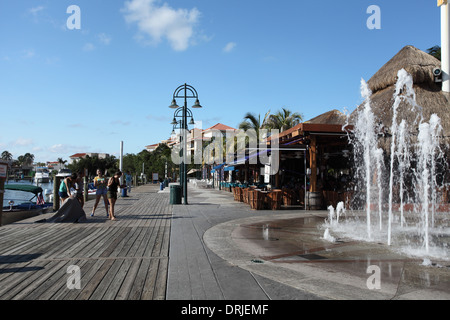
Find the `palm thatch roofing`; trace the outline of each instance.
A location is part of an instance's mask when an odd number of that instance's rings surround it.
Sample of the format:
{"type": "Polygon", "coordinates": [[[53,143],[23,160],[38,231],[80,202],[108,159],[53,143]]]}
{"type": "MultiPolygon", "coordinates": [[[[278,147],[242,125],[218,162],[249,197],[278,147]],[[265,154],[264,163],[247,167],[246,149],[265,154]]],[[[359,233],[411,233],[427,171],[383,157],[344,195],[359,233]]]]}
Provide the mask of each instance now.
{"type": "Polygon", "coordinates": [[[304,123],[319,124],[327,124],[338,125],[342,125],[346,124],[347,120],[347,118],[344,113],[340,112],[340,111],[335,109],[322,114],[307,121],[304,123]]]}
{"type": "MultiPolygon", "coordinates": [[[[414,84],[413,86],[416,96],[416,102],[423,110],[414,110],[409,103],[403,102],[398,106],[397,117],[399,123],[404,118],[416,131],[418,127],[417,116],[421,113],[423,121],[428,122],[432,114],[437,114],[440,118],[444,136],[450,137],[450,95],[441,90],[441,83],[434,83],[433,69],[441,66],[440,61],[429,54],[422,51],[412,46],[407,46],[402,49],[377,72],[373,76],[368,82],[368,86],[372,92],[371,101],[371,107],[374,114],[380,123],[386,128],[390,128],[392,124],[395,87],[397,80],[397,75],[399,70],[404,69],[412,76],[414,84]]],[[[364,108],[364,102],[350,116],[350,123],[353,123],[358,112],[364,108]]]]}

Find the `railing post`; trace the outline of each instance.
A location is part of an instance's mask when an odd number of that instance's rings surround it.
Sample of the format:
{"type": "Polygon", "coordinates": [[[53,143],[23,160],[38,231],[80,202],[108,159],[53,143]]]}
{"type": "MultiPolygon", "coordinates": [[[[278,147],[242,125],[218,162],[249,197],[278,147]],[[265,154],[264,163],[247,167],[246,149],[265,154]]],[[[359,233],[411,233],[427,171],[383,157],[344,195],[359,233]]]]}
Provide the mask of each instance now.
{"type": "Polygon", "coordinates": [[[54,212],[59,210],[60,206],[59,189],[61,179],[57,176],[54,177],[53,188],[53,210],[54,212]]]}

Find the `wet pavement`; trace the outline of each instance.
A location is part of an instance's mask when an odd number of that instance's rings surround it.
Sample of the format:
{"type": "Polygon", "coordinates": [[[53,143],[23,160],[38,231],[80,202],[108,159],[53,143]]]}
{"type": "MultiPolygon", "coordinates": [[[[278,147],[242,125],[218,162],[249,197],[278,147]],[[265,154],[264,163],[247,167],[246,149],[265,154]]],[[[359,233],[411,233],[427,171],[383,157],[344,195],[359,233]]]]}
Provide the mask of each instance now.
{"type": "MultiPolygon", "coordinates": [[[[323,223],[324,217],[313,216],[299,217],[295,215],[288,219],[268,220],[246,224],[245,221],[233,229],[231,238],[240,249],[253,255],[257,255],[262,263],[271,263],[273,268],[285,268],[303,275],[314,275],[315,279],[323,281],[319,286],[308,286],[317,295],[326,287],[328,294],[327,298],[360,298],[364,296],[368,298],[428,299],[450,299],[450,261],[433,261],[433,265],[423,265],[424,260],[400,255],[384,244],[371,243],[349,240],[343,240],[332,243],[322,239],[323,231],[320,227],[323,223]],[[339,284],[346,288],[350,286],[354,288],[356,295],[340,291],[339,284]]],[[[307,284],[302,281],[296,280],[295,276],[288,281],[280,270],[277,280],[304,289],[307,284]]]]}
{"type": "MultiPolygon", "coordinates": [[[[259,211],[252,211],[253,215],[248,217],[226,221],[211,227],[203,234],[203,240],[207,248],[232,265],[284,285],[321,299],[377,299],[450,300],[450,261],[446,260],[438,261],[433,259],[432,264],[424,264],[424,260],[404,255],[381,243],[373,243],[343,239],[333,242],[323,239],[324,229],[320,227],[329,213],[325,211],[282,210],[277,212],[259,211]]],[[[215,194],[222,192],[207,190],[203,195],[208,194],[208,203],[214,202],[215,194]]],[[[233,211],[246,209],[243,204],[237,203],[233,211]]]]}

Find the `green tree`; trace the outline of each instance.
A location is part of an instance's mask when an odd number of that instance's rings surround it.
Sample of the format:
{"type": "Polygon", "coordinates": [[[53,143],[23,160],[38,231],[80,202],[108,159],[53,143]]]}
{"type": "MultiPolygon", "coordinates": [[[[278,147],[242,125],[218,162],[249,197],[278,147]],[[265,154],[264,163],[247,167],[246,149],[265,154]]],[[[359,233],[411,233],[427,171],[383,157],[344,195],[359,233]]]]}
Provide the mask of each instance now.
{"type": "MultiPolygon", "coordinates": [[[[168,146],[164,144],[160,144],[150,155],[151,155],[151,162],[149,167],[151,168],[151,172],[146,171],[148,172],[147,176],[152,173],[158,173],[160,178],[163,178],[165,175],[165,167],[167,162],[168,168],[169,169],[169,165],[170,166],[172,167],[171,154],[171,150],[168,146]]],[[[169,170],[168,171],[168,175],[169,174],[169,170]]]]}
{"type": "Polygon", "coordinates": [[[253,130],[256,132],[256,136],[259,142],[259,135],[260,129],[264,129],[267,128],[267,122],[270,116],[270,109],[261,120],[261,114],[256,115],[252,113],[248,113],[244,116],[244,120],[239,124],[239,129],[246,130],[244,131],[253,130]]]}
{"type": "Polygon", "coordinates": [[[282,110],[277,112],[276,114],[270,115],[267,121],[267,128],[272,129],[278,129],[282,132],[291,128],[297,125],[303,120],[303,116],[299,113],[294,113],[288,109],[282,108],[282,110]]]}
{"type": "Polygon", "coordinates": [[[27,165],[32,165],[34,161],[35,156],[33,154],[27,153],[24,156],[24,163],[27,165]]]}
{"type": "Polygon", "coordinates": [[[441,61],[441,47],[437,45],[432,47],[428,49],[427,48],[427,53],[435,57],[436,58],[441,61]]]}
{"type": "Polygon", "coordinates": [[[129,171],[133,175],[139,175],[143,172],[150,178],[152,173],[158,173],[160,178],[165,177],[165,168],[167,162],[168,172],[169,175],[176,166],[172,163],[171,156],[171,150],[168,146],[164,144],[160,144],[154,151],[150,152],[143,150],[137,154],[128,154],[124,155],[123,160],[123,171],[125,172],[129,171]]]}
{"type": "Polygon", "coordinates": [[[1,159],[4,160],[10,161],[14,158],[13,157],[11,153],[7,151],[3,151],[1,155],[1,159]]]}
{"type": "Polygon", "coordinates": [[[21,155],[17,158],[17,162],[19,166],[31,166],[33,163],[34,159],[34,155],[29,153],[24,154],[26,155],[21,155]]]}
{"type": "Polygon", "coordinates": [[[114,172],[118,170],[118,160],[113,156],[108,156],[102,159],[97,156],[91,157],[86,155],[86,157],[72,163],[67,166],[72,172],[81,172],[85,169],[89,170],[88,171],[88,176],[92,177],[96,175],[97,168],[105,172],[106,175],[110,176],[114,174],[114,172]]]}
{"type": "Polygon", "coordinates": [[[62,158],[58,158],[57,160],[60,165],[65,167],[65,165],[67,162],[67,160],[63,160],[62,158]]]}

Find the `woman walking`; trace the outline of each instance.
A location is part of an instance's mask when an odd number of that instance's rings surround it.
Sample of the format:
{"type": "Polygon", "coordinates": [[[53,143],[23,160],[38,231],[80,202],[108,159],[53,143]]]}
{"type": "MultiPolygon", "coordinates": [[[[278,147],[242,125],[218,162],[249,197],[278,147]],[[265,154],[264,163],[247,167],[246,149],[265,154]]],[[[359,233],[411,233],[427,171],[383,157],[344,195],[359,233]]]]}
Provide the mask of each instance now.
{"type": "Polygon", "coordinates": [[[108,205],[107,192],[107,184],[106,177],[103,176],[103,173],[101,169],[97,169],[97,175],[94,179],[94,186],[96,189],[96,200],[94,206],[92,210],[91,217],[93,216],[101,198],[103,197],[105,207],[106,211],[106,216],[109,217],[108,205]]]}
{"type": "Polygon", "coordinates": [[[113,220],[117,220],[116,219],[114,215],[114,208],[117,198],[118,189],[120,186],[120,177],[122,176],[122,172],[121,171],[117,171],[115,175],[109,179],[107,186],[108,186],[107,197],[110,205],[109,210],[109,219],[113,220]]]}

